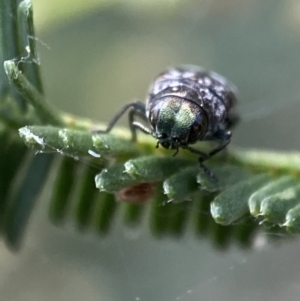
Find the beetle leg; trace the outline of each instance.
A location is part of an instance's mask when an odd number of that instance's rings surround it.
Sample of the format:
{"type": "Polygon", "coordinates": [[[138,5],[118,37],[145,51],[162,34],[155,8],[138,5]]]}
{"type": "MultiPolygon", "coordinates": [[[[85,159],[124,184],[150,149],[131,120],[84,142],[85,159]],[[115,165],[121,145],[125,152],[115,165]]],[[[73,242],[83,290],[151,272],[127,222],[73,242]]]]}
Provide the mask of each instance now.
{"type": "Polygon", "coordinates": [[[141,130],[142,132],[148,134],[152,134],[152,131],[143,124],[139,122],[135,121],[135,117],[138,117],[145,121],[147,124],[148,122],[148,120],[145,114],[145,112],[142,112],[138,110],[131,110],[129,113],[129,124],[132,135],[132,140],[133,142],[136,141],[137,137],[136,132],[137,129],[141,130]]]}
{"type": "Polygon", "coordinates": [[[182,146],[182,148],[187,149],[191,152],[196,154],[200,155],[199,160],[200,167],[206,175],[210,178],[215,181],[218,181],[217,177],[214,175],[215,174],[208,169],[203,163],[206,160],[210,157],[210,154],[208,154],[195,148],[191,147],[187,145],[188,146],[182,146]]]}
{"type": "Polygon", "coordinates": [[[205,160],[215,155],[225,148],[230,142],[231,140],[231,132],[229,131],[222,131],[218,132],[217,131],[216,140],[218,136],[220,140],[220,141],[219,145],[216,148],[209,152],[208,156],[205,160]]]}
{"type": "Polygon", "coordinates": [[[199,160],[201,159],[203,161],[209,158],[209,154],[206,153],[198,149],[191,147],[187,145],[186,146],[182,146],[182,148],[187,149],[191,152],[201,156],[199,159],[199,160]]]}
{"type": "Polygon", "coordinates": [[[109,133],[113,128],[119,119],[124,115],[126,111],[130,109],[129,114],[129,122],[130,128],[132,135],[132,139],[136,141],[136,128],[139,126],[134,125],[134,116],[137,115],[145,120],[147,120],[146,115],[146,111],[145,106],[146,105],[141,102],[136,101],[128,104],[123,107],[122,108],[112,119],[105,130],[97,130],[93,131],[93,133],[97,134],[104,133],[109,133]]]}
{"type": "Polygon", "coordinates": [[[229,131],[223,131],[219,130],[214,136],[209,139],[210,141],[215,140],[220,140],[220,142],[218,146],[207,154],[207,153],[204,152],[195,148],[191,147],[187,145],[186,146],[182,146],[182,148],[188,149],[191,152],[200,155],[199,162],[203,162],[215,155],[222,150],[230,143],[231,139],[231,132],[229,131]]]}
{"type": "Polygon", "coordinates": [[[175,157],[179,152],[179,148],[177,148],[175,152],[172,156],[175,157]]]}
{"type": "Polygon", "coordinates": [[[218,181],[217,177],[204,165],[203,164],[204,161],[215,155],[225,148],[230,142],[231,140],[231,132],[229,131],[218,131],[211,140],[220,139],[221,141],[219,145],[214,149],[207,154],[206,153],[206,157],[203,157],[203,156],[199,158],[200,167],[201,167],[205,174],[215,181],[218,181]]]}
{"type": "Polygon", "coordinates": [[[218,181],[218,179],[212,171],[204,165],[202,159],[201,161],[201,156],[199,159],[200,167],[207,176],[211,179],[216,182],[218,181]]]}
{"type": "Polygon", "coordinates": [[[136,129],[138,129],[142,131],[143,133],[152,135],[152,133],[151,129],[148,128],[144,125],[139,122],[134,121],[134,122],[131,123],[131,128],[133,135],[132,140],[135,141],[136,139],[136,129]]]}

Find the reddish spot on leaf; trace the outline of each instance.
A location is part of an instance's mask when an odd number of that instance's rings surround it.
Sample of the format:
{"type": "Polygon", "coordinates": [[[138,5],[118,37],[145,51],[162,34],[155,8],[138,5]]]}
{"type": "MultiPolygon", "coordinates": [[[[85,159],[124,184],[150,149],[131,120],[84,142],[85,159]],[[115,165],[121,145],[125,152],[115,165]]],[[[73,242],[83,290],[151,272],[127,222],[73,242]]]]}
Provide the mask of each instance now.
{"type": "Polygon", "coordinates": [[[154,196],[156,188],[157,183],[143,183],[129,187],[124,188],[117,193],[116,196],[118,200],[123,201],[124,201],[135,204],[143,204],[149,200],[150,198],[154,196]]]}

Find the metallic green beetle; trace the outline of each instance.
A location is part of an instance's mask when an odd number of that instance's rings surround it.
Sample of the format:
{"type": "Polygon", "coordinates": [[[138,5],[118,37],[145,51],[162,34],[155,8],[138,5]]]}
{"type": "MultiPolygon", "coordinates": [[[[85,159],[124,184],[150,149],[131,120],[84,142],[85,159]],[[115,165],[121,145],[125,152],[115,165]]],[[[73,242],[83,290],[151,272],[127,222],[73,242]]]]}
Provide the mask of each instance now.
{"type": "Polygon", "coordinates": [[[236,103],[235,87],[222,76],[214,72],[206,71],[200,67],[192,66],[183,66],[176,68],[170,68],[158,75],[150,87],[149,93],[147,99],[146,104],[137,101],[128,104],[123,107],[110,122],[106,130],[97,132],[104,133],[108,133],[123,114],[129,109],[129,123],[133,140],[136,140],[136,130],[138,129],[147,134],[151,135],[157,139],[157,147],[161,146],[168,149],[175,149],[177,154],[179,148],[187,149],[192,152],[199,155],[199,161],[203,168],[202,162],[221,151],[229,144],[231,137],[230,129],[237,119],[236,115],[232,111],[236,103]],[[191,146],[199,141],[217,141],[218,145],[208,153],[202,151],[191,146]],[[139,116],[144,123],[139,122],[134,119],[139,116]]]}

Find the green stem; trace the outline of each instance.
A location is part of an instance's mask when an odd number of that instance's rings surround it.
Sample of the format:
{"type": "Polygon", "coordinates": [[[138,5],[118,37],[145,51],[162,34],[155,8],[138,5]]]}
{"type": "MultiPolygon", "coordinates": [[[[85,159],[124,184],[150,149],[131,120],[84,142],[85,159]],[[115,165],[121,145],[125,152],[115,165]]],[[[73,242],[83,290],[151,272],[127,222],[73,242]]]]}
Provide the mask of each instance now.
{"type": "Polygon", "coordinates": [[[228,159],[234,163],[253,169],[257,171],[269,171],[278,174],[286,173],[297,176],[300,176],[300,152],[280,152],[257,150],[253,149],[249,150],[237,149],[231,149],[229,153],[228,152],[229,157],[228,159]]]}
{"type": "Polygon", "coordinates": [[[64,123],[58,110],[45,100],[45,99],[27,79],[18,68],[14,61],[9,60],[4,62],[5,71],[9,79],[17,90],[25,99],[29,101],[34,108],[42,115],[44,123],[46,123],[58,126],[64,126],[64,123]]]}
{"type": "MultiPolygon", "coordinates": [[[[4,61],[9,59],[20,60],[22,56],[22,53],[20,45],[17,18],[18,0],[0,0],[1,36],[1,50],[4,61]]],[[[25,101],[20,94],[16,93],[16,91],[12,91],[13,97],[15,99],[22,111],[25,111],[27,106],[25,101]]],[[[7,93],[8,85],[7,80],[3,76],[2,83],[2,91],[5,96],[6,91],[7,93]]],[[[5,74],[0,74],[1,76],[5,74]]]]}
{"type": "Polygon", "coordinates": [[[29,80],[37,89],[41,94],[45,94],[44,93],[42,82],[40,74],[40,68],[37,50],[34,29],[32,4],[30,0],[25,0],[20,3],[18,10],[18,25],[20,36],[21,49],[24,53],[22,60],[23,59],[25,63],[23,67],[24,68],[24,72],[29,80]]]}
{"type": "MultiPolygon", "coordinates": [[[[166,156],[170,156],[170,151],[161,149],[156,150],[153,138],[146,135],[140,135],[137,143],[133,144],[130,140],[130,131],[123,129],[115,129],[112,134],[93,135],[88,131],[82,131],[41,126],[30,126],[19,129],[20,135],[27,145],[33,148],[42,150],[50,145],[52,149],[63,150],[71,155],[80,155],[87,154],[89,150],[93,150],[102,155],[114,157],[119,157],[123,155],[130,156],[136,156],[139,154],[145,154],[162,153],[166,156]]],[[[300,176],[300,153],[265,151],[257,150],[229,149],[226,162],[257,171],[268,172],[279,174],[287,173],[293,175],[300,176]]],[[[223,167],[224,163],[224,153],[219,156],[213,157],[208,163],[216,163],[223,167]]],[[[196,157],[187,151],[182,151],[183,157],[193,158],[197,161],[196,157]]],[[[180,159],[180,155],[176,158],[180,159]]]]}

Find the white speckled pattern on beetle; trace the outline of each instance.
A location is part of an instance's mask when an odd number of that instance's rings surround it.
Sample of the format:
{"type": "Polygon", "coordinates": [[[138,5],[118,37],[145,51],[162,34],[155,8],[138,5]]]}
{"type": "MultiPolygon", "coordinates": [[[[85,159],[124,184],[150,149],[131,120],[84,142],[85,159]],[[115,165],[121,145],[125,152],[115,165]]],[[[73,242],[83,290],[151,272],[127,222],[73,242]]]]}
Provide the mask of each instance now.
{"type": "Polygon", "coordinates": [[[161,98],[168,95],[180,97],[201,106],[208,119],[208,128],[205,137],[206,139],[210,137],[220,129],[223,130],[228,128],[228,120],[231,109],[235,106],[236,102],[235,91],[236,93],[236,88],[222,76],[214,72],[207,71],[199,67],[186,65],[186,67],[171,68],[158,75],[155,79],[149,90],[149,95],[146,104],[146,114],[149,119],[149,113],[161,98]]]}

